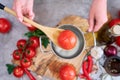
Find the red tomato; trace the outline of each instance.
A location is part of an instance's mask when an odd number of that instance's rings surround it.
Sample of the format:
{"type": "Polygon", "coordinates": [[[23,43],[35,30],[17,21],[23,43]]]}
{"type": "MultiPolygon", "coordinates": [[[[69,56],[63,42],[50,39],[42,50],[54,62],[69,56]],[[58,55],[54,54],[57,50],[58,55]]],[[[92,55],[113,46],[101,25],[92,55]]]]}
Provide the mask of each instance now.
{"type": "Polygon", "coordinates": [[[27,27],[29,31],[33,31],[37,30],[37,28],[33,26],[29,26],[31,27],[27,27]]]}
{"type": "Polygon", "coordinates": [[[20,60],[22,56],[22,50],[18,49],[16,50],[14,50],[13,54],[13,58],[16,60],[20,60]]]}
{"type": "Polygon", "coordinates": [[[31,60],[27,58],[23,58],[20,62],[20,63],[23,68],[27,68],[31,66],[31,60]]]}
{"type": "Polygon", "coordinates": [[[24,73],[24,71],[21,67],[17,66],[19,67],[15,67],[13,71],[14,76],[18,78],[22,77],[24,73]]]}
{"type": "Polygon", "coordinates": [[[25,56],[30,59],[31,58],[33,58],[36,54],[35,48],[31,47],[27,47],[29,48],[26,48],[25,52],[25,56]]]}
{"type": "Polygon", "coordinates": [[[109,26],[111,29],[112,26],[120,24],[120,19],[113,19],[109,22],[109,26]]]}
{"type": "Polygon", "coordinates": [[[1,33],[5,33],[9,32],[10,28],[11,30],[11,25],[9,21],[8,20],[4,18],[0,18],[0,31],[1,33]]]}
{"type": "Polygon", "coordinates": [[[117,36],[115,42],[119,47],[120,45],[120,36],[117,36]]]}
{"type": "Polygon", "coordinates": [[[35,36],[31,37],[29,39],[29,47],[32,47],[37,48],[39,45],[39,38],[35,36]]]}
{"type": "Polygon", "coordinates": [[[64,49],[69,50],[73,48],[74,48],[77,42],[77,37],[76,36],[72,31],[68,30],[64,30],[63,33],[62,31],[58,37],[58,44],[64,49]]]}
{"type": "Polygon", "coordinates": [[[21,39],[17,41],[17,45],[18,49],[24,49],[26,47],[27,43],[28,42],[24,39],[21,39]]]}
{"type": "Polygon", "coordinates": [[[74,80],[76,76],[76,72],[74,66],[67,64],[68,65],[63,65],[60,69],[59,75],[61,80],[74,80]]]}

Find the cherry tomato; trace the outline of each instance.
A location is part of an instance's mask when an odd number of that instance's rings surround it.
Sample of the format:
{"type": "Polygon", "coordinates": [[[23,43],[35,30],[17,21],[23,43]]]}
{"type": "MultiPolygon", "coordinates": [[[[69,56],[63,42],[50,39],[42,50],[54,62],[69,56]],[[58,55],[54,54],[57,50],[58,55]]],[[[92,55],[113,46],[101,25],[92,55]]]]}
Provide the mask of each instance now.
{"type": "Polygon", "coordinates": [[[16,50],[14,50],[13,54],[13,58],[16,60],[20,60],[22,57],[22,50],[18,49],[16,50]]]}
{"type": "Polygon", "coordinates": [[[68,30],[64,30],[63,33],[62,31],[58,37],[58,44],[64,49],[69,50],[73,48],[74,48],[77,42],[77,37],[76,36],[72,31],[68,30]]]}
{"type": "Polygon", "coordinates": [[[111,29],[112,26],[120,24],[120,19],[113,19],[109,22],[109,26],[111,29]]]}
{"type": "Polygon", "coordinates": [[[31,58],[33,58],[36,54],[35,48],[31,47],[27,47],[29,48],[26,48],[25,52],[25,56],[30,59],[31,58]]]}
{"type": "Polygon", "coordinates": [[[11,28],[11,24],[8,20],[4,18],[0,18],[0,31],[1,33],[5,33],[9,32],[11,28]]]}
{"type": "Polygon", "coordinates": [[[68,65],[63,65],[60,69],[59,75],[61,80],[74,80],[76,76],[76,72],[74,66],[72,65],[66,64],[68,65]]]}
{"type": "Polygon", "coordinates": [[[30,26],[27,27],[29,31],[33,31],[37,30],[37,28],[33,26],[28,27],[30,26]]]}
{"type": "Polygon", "coordinates": [[[28,42],[24,39],[21,39],[17,41],[17,45],[18,49],[24,49],[26,47],[27,43],[28,42]]]}
{"type": "Polygon", "coordinates": [[[18,67],[15,67],[13,71],[13,75],[18,78],[22,77],[24,73],[24,71],[21,67],[17,66],[18,67]]]}
{"type": "Polygon", "coordinates": [[[120,36],[117,36],[115,42],[119,47],[120,45],[120,36]]]}
{"type": "Polygon", "coordinates": [[[20,63],[23,68],[27,68],[31,66],[31,60],[27,58],[23,58],[20,62],[20,63]]]}
{"type": "Polygon", "coordinates": [[[32,47],[37,48],[39,45],[39,38],[35,36],[31,37],[29,39],[29,47],[32,47]]]}

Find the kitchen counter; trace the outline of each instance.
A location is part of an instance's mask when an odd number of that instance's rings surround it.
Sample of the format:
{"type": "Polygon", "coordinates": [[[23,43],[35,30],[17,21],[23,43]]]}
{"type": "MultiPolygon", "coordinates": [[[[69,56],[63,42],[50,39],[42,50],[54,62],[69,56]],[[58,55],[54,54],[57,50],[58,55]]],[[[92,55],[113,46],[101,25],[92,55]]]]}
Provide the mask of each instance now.
{"type": "MultiPolygon", "coordinates": [[[[72,15],[76,15],[80,16],[84,18],[88,18],[88,15],[91,3],[92,0],[61,0],[34,0],[34,9],[35,15],[36,15],[34,20],[40,24],[52,27],[56,26],[61,19],[67,16],[72,15]]],[[[5,17],[3,18],[7,18],[11,22],[12,26],[11,31],[7,34],[0,34],[0,55],[1,53],[0,60],[0,79],[5,80],[20,80],[16,78],[12,75],[9,75],[7,72],[7,70],[5,64],[10,63],[11,63],[11,59],[12,57],[11,55],[14,49],[15,51],[16,47],[16,43],[19,39],[26,38],[24,35],[24,33],[28,31],[26,27],[22,24],[13,16],[1,10],[0,11],[0,18],[5,17]]],[[[108,10],[112,15],[115,19],[117,17],[117,13],[119,9],[120,11],[120,0],[108,0],[108,10]]],[[[0,2],[10,8],[12,8],[13,0],[1,0],[0,2]]],[[[26,80],[28,79],[23,79],[26,80]]]]}

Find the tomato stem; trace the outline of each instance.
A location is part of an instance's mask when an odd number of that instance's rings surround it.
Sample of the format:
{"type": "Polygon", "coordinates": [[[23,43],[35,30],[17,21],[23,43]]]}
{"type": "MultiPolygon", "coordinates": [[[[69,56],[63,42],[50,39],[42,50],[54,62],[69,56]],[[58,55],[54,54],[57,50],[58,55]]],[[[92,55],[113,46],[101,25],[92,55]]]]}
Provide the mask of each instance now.
{"type": "Polygon", "coordinates": [[[36,80],[34,76],[27,70],[29,69],[24,68],[23,69],[27,75],[30,79],[31,80],[36,80]]]}

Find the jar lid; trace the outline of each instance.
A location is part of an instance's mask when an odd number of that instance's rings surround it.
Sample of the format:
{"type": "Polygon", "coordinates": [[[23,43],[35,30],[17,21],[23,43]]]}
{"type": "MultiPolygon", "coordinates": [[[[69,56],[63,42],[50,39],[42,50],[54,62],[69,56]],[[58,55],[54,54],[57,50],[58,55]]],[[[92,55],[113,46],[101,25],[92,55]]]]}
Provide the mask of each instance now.
{"type": "Polygon", "coordinates": [[[115,36],[120,36],[120,25],[114,25],[110,30],[111,33],[115,36]]]}

